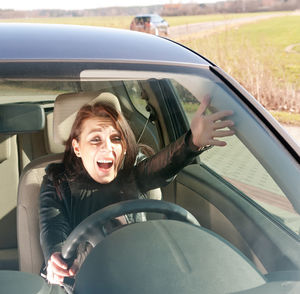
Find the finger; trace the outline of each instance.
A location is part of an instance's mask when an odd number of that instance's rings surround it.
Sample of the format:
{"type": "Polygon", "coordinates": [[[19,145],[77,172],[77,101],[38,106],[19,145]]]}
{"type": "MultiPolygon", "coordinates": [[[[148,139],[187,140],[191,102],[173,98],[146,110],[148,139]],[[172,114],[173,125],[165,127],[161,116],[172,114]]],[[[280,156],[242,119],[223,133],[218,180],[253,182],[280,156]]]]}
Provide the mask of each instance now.
{"type": "Polygon", "coordinates": [[[56,275],[63,276],[69,276],[69,274],[68,269],[67,269],[60,267],[61,266],[57,264],[51,259],[53,258],[51,258],[48,263],[47,270],[47,272],[51,272],[56,275]]]}
{"type": "Polygon", "coordinates": [[[66,269],[68,268],[67,264],[63,261],[59,253],[55,253],[51,255],[51,261],[61,268],[66,269]]]}
{"type": "Polygon", "coordinates": [[[52,270],[55,275],[65,277],[70,276],[69,270],[63,269],[54,265],[52,268],[52,270]]]}
{"type": "Polygon", "coordinates": [[[58,276],[57,276],[56,280],[57,278],[57,283],[60,285],[62,285],[64,281],[64,277],[58,276]]]}
{"type": "Polygon", "coordinates": [[[127,223],[127,222],[124,216],[118,216],[120,217],[116,217],[116,221],[117,219],[119,221],[121,225],[126,225],[127,223]]]}
{"type": "Polygon", "coordinates": [[[234,125],[233,121],[229,120],[224,120],[226,121],[221,121],[215,122],[214,127],[215,131],[217,129],[227,128],[225,127],[230,127],[234,126],[234,125]]]}
{"type": "Polygon", "coordinates": [[[212,136],[213,138],[216,137],[225,137],[234,135],[236,133],[232,130],[224,130],[220,131],[217,131],[213,132],[212,136]]]}
{"type": "Polygon", "coordinates": [[[210,115],[209,114],[210,119],[214,120],[212,121],[216,121],[220,120],[225,117],[230,116],[234,113],[233,112],[229,110],[223,110],[225,111],[221,111],[214,113],[210,115]]]}
{"type": "Polygon", "coordinates": [[[62,285],[63,281],[64,281],[64,277],[63,276],[59,276],[54,274],[52,280],[51,282],[50,280],[51,283],[56,284],[62,285]]]}
{"type": "Polygon", "coordinates": [[[47,268],[47,279],[49,283],[54,284],[60,284],[62,283],[64,278],[62,276],[58,276],[55,274],[53,272],[51,268],[47,268]]]}
{"type": "Polygon", "coordinates": [[[205,95],[203,98],[201,103],[196,113],[198,114],[196,115],[202,115],[206,110],[209,105],[210,101],[210,97],[209,95],[205,95]]]}
{"type": "Polygon", "coordinates": [[[47,280],[51,283],[53,283],[54,277],[52,270],[48,265],[47,270],[47,280]]]}
{"type": "Polygon", "coordinates": [[[218,146],[222,147],[227,145],[228,144],[224,141],[221,141],[213,139],[209,140],[208,143],[209,145],[218,146]]]}
{"type": "Polygon", "coordinates": [[[73,264],[71,268],[69,269],[69,273],[72,277],[73,276],[77,273],[78,269],[78,265],[77,264],[73,264]]]}

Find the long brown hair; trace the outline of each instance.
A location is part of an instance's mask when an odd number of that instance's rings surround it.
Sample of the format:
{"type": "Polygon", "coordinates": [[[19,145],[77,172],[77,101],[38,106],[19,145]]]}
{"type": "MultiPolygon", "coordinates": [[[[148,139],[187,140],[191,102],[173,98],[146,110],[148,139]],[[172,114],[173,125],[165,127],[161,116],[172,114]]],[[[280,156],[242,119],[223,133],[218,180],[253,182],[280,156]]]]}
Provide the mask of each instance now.
{"type": "Polygon", "coordinates": [[[86,104],[79,110],[77,114],[71,130],[70,135],[66,142],[63,160],[64,171],[54,167],[49,171],[52,176],[54,184],[57,188],[60,182],[68,178],[68,180],[73,180],[84,173],[87,173],[83,165],[81,158],[78,158],[74,152],[72,145],[72,140],[75,139],[79,141],[84,121],[91,118],[107,116],[111,118],[115,128],[121,133],[121,143],[124,151],[126,149],[126,154],[122,161],[124,171],[128,170],[133,167],[138,153],[138,146],[134,134],[125,117],[119,112],[111,106],[99,102],[92,105],[86,104]]]}

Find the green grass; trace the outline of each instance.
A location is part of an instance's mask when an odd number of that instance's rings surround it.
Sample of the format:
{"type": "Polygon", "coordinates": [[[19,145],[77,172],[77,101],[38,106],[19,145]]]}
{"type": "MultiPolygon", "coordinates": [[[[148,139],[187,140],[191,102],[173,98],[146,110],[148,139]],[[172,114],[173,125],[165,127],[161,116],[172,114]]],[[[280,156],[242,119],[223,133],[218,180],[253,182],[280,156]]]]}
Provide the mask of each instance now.
{"type": "Polygon", "coordinates": [[[300,53],[300,43],[299,45],[295,45],[293,48],[293,52],[294,51],[298,53],[300,53]]]}
{"type": "MultiPolygon", "coordinates": [[[[287,53],[285,50],[287,46],[300,43],[300,15],[287,15],[260,21],[255,23],[247,24],[216,31],[210,34],[202,35],[201,34],[188,36],[178,39],[178,41],[209,59],[223,69],[240,83],[261,103],[269,110],[274,110],[292,113],[300,113],[300,54],[296,52],[287,53]]],[[[299,45],[293,48],[299,51],[299,45]]]]}
{"type": "Polygon", "coordinates": [[[170,26],[184,25],[189,24],[197,23],[214,21],[227,20],[241,18],[254,16],[259,15],[263,15],[272,14],[268,12],[263,12],[265,13],[246,13],[218,14],[197,15],[185,16],[177,16],[165,17],[165,20],[167,20],[170,26]]]}
{"type": "MultiPolygon", "coordinates": [[[[203,37],[190,37],[186,39],[179,39],[180,42],[202,54],[220,66],[224,68],[225,60],[221,61],[220,56],[226,54],[227,63],[233,63],[242,55],[244,60],[239,61],[240,66],[247,62],[245,52],[262,64],[268,68],[277,79],[278,83],[283,82],[289,82],[295,84],[298,89],[300,86],[300,55],[297,53],[286,53],[285,48],[290,45],[300,43],[300,16],[290,15],[260,21],[255,23],[247,24],[203,37]],[[224,52],[216,52],[217,50],[224,52]]],[[[237,71],[241,71],[241,67],[235,70],[231,69],[227,70],[231,75],[238,76],[237,71]]],[[[293,48],[299,51],[299,45],[293,48]]]]}
{"type": "Polygon", "coordinates": [[[249,25],[243,26],[236,30],[234,39],[235,45],[243,44],[246,40],[257,53],[258,58],[260,58],[261,62],[267,63],[270,68],[272,68],[272,72],[279,78],[284,77],[289,82],[296,83],[300,88],[300,55],[296,53],[289,53],[285,52],[285,48],[290,45],[300,43],[300,16],[285,16],[262,21],[249,25]],[[267,51],[271,54],[266,55],[267,51]]]}
{"type": "Polygon", "coordinates": [[[280,123],[285,124],[290,124],[300,126],[300,114],[296,113],[283,112],[277,111],[271,111],[272,116],[276,118],[280,123]]]}

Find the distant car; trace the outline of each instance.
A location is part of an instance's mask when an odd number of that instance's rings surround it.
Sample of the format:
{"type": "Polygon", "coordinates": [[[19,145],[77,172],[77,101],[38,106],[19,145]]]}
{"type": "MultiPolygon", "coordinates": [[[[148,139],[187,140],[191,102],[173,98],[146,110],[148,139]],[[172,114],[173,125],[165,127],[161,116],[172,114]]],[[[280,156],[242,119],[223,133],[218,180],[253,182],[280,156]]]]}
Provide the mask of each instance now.
{"type": "MultiPolygon", "coordinates": [[[[240,85],[220,68],[204,57],[183,46],[168,39],[128,30],[82,26],[27,24],[0,24],[0,286],[0,294],[66,294],[60,287],[51,286],[39,275],[44,259],[40,245],[39,228],[39,193],[46,166],[51,163],[61,161],[65,147],[64,143],[70,132],[70,124],[80,106],[91,101],[101,93],[111,93],[117,96],[123,113],[140,143],[148,145],[157,152],[189,131],[191,119],[206,95],[211,97],[208,113],[230,109],[235,113],[230,117],[234,122],[235,135],[226,139],[227,147],[215,147],[202,153],[181,170],[169,184],[158,191],[151,190],[152,195],[144,195],[149,199],[124,201],[108,206],[86,219],[70,234],[64,245],[62,255],[68,259],[76,250],[79,242],[87,242],[95,246],[82,265],[73,286],[75,294],[113,293],[148,294],[167,293],[178,294],[193,293],[218,294],[230,293],[241,294],[285,294],[300,293],[300,148],[275,119],[240,85]],[[103,237],[103,223],[120,215],[139,211],[147,212],[147,221],[122,226],[103,237]]],[[[246,70],[246,65],[240,64],[241,70],[246,70]]]]}
{"type": "Polygon", "coordinates": [[[130,26],[130,30],[139,31],[148,33],[156,35],[168,35],[168,29],[169,25],[167,21],[166,21],[160,16],[156,14],[146,14],[144,15],[137,15],[132,21],[130,26]]]}

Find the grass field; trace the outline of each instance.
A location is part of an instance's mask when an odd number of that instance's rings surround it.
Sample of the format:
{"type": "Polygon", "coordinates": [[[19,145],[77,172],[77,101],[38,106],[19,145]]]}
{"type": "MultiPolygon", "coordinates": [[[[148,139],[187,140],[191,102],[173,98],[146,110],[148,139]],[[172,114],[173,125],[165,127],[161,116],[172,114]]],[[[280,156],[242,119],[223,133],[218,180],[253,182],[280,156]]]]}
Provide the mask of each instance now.
{"type": "Polygon", "coordinates": [[[222,68],[237,80],[251,93],[268,109],[300,113],[300,54],[296,52],[289,53],[285,51],[288,45],[300,43],[300,15],[289,15],[261,21],[228,29],[204,36],[189,36],[178,41],[182,43],[203,55],[222,68]]]}
{"type": "Polygon", "coordinates": [[[257,56],[259,56],[261,62],[266,62],[272,68],[272,72],[279,78],[284,77],[285,80],[296,84],[300,88],[300,54],[286,53],[285,48],[290,45],[300,43],[300,16],[287,16],[285,17],[275,18],[244,26],[235,31],[235,35],[231,42],[235,42],[234,46],[239,46],[239,44],[248,44],[257,52],[257,56]]]}
{"type": "MultiPolygon", "coordinates": [[[[300,16],[285,16],[272,19],[264,20],[254,23],[227,30],[220,33],[198,38],[190,37],[186,39],[182,38],[179,40],[193,49],[195,49],[200,53],[205,51],[207,57],[213,61],[216,55],[213,49],[210,54],[206,48],[214,47],[217,43],[218,50],[222,46],[228,53],[228,59],[236,59],[236,55],[230,56],[230,50],[234,53],[237,48],[240,51],[247,49],[251,50],[261,62],[266,64],[271,67],[276,76],[296,84],[300,87],[300,55],[296,53],[289,53],[285,51],[286,47],[292,44],[296,44],[300,43],[300,16]],[[207,45],[212,43],[212,47],[207,45]]],[[[294,49],[300,51],[300,49],[297,45],[294,49]]]]}
{"type": "Polygon", "coordinates": [[[291,125],[300,126],[300,113],[291,113],[276,111],[271,111],[272,116],[276,118],[276,120],[277,120],[283,124],[291,125]]]}
{"type": "Polygon", "coordinates": [[[183,16],[179,16],[167,17],[165,18],[168,22],[170,26],[184,25],[188,24],[206,22],[214,21],[227,20],[240,18],[249,17],[257,15],[261,15],[263,14],[265,15],[270,13],[236,13],[234,14],[213,14],[203,15],[183,16]]]}

